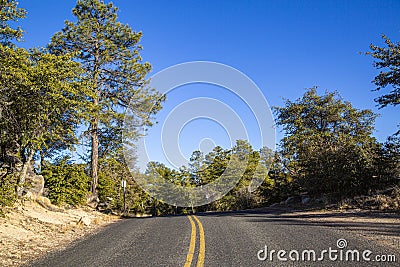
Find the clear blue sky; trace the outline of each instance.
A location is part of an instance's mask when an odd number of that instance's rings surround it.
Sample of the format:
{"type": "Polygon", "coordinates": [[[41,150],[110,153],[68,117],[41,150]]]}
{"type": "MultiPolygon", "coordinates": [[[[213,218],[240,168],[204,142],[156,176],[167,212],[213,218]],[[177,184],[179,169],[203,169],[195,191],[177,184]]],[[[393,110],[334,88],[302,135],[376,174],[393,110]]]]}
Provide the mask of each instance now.
{"type": "MultiPolygon", "coordinates": [[[[271,106],[279,106],[283,104],[283,98],[296,99],[304,93],[304,89],[317,85],[322,93],[325,90],[338,90],[345,100],[351,101],[355,107],[362,109],[368,108],[380,113],[381,117],[377,119],[375,136],[381,141],[396,131],[396,125],[400,123],[399,108],[376,109],[373,99],[380,94],[371,91],[374,87],[371,81],[378,72],[372,65],[372,59],[358,53],[368,51],[370,43],[384,45],[380,36],[383,32],[394,41],[400,41],[400,0],[386,1],[260,1],[130,1],[114,0],[114,4],[119,7],[119,20],[130,25],[135,30],[143,32],[142,44],[144,48],[141,56],[153,65],[153,73],[175,64],[196,60],[220,62],[231,66],[245,73],[261,88],[271,106]]],[[[20,23],[27,32],[23,46],[29,47],[46,45],[54,33],[62,28],[65,19],[73,20],[71,10],[76,2],[72,0],[56,1],[50,0],[32,1],[20,0],[20,6],[26,8],[28,12],[27,18],[20,23]]],[[[187,156],[205,136],[197,135],[194,144],[188,144],[182,153],[187,156]]],[[[164,110],[171,110],[180,98],[172,98],[164,110]]],[[[198,127],[181,134],[192,136],[200,131],[198,127]]],[[[200,125],[213,129],[212,122],[202,121],[200,125]]],[[[208,92],[198,96],[210,96],[208,92]]],[[[282,135],[278,132],[278,140],[282,135]]]]}

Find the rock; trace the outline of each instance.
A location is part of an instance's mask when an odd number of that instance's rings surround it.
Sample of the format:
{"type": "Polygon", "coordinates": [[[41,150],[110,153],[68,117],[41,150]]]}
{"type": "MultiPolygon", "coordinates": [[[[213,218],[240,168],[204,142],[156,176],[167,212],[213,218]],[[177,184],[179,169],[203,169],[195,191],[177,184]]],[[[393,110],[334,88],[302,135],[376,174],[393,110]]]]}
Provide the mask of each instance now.
{"type": "Polygon", "coordinates": [[[288,197],[285,202],[286,205],[291,204],[293,204],[295,201],[295,197],[291,196],[292,197],[288,197]]]}
{"type": "Polygon", "coordinates": [[[48,206],[52,205],[50,200],[48,198],[44,197],[38,197],[37,200],[37,202],[40,202],[38,203],[46,206],[48,206]]]}
{"type": "Polygon", "coordinates": [[[37,197],[35,194],[29,191],[25,193],[24,198],[32,200],[35,200],[37,197]]]}
{"type": "Polygon", "coordinates": [[[294,197],[288,197],[285,202],[286,205],[294,203],[294,197]]]}
{"type": "Polygon", "coordinates": [[[91,219],[87,217],[81,217],[77,224],[79,225],[80,224],[84,224],[82,225],[89,226],[91,223],[91,219]]]}
{"type": "Polygon", "coordinates": [[[42,175],[37,175],[35,172],[33,165],[29,165],[27,172],[26,181],[29,186],[25,189],[25,191],[30,192],[37,196],[41,196],[43,195],[44,185],[44,179],[42,175]]]}
{"type": "Polygon", "coordinates": [[[63,209],[57,206],[53,205],[49,199],[45,197],[41,196],[39,196],[36,198],[36,202],[46,209],[52,211],[56,211],[60,212],[64,210],[63,209]]]}
{"type": "Polygon", "coordinates": [[[311,201],[310,197],[303,197],[301,201],[301,202],[303,205],[307,204],[311,201]]]}
{"type": "Polygon", "coordinates": [[[44,185],[45,184],[43,176],[39,175],[37,175],[33,166],[33,163],[32,163],[28,165],[28,167],[25,179],[25,184],[21,191],[19,195],[29,199],[35,200],[36,198],[41,196],[43,195],[44,185]]]}
{"type": "Polygon", "coordinates": [[[92,195],[88,197],[87,201],[87,205],[92,208],[96,209],[99,203],[99,199],[97,195],[96,194],[92,194],[92,195]]]}

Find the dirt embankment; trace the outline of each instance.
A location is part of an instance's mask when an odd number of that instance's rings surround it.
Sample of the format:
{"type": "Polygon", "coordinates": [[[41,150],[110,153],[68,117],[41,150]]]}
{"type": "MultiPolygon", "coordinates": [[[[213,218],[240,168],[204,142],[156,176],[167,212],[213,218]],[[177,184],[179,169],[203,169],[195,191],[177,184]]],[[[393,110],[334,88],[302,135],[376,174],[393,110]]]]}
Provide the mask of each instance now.
{"type": "Polygon", "coordinates": [[[55,207],[52,209],[45,208],[37,202],[31,201],[27,201],[12,209],[4,218],[0,218],[0,266],[18,266],[41,256],[53,250],[63,248],[75,240],[92,233],[113,222],[119,220],[119,217],[106,215],[88,208],[81,208],[64,210],[55,207]]]}

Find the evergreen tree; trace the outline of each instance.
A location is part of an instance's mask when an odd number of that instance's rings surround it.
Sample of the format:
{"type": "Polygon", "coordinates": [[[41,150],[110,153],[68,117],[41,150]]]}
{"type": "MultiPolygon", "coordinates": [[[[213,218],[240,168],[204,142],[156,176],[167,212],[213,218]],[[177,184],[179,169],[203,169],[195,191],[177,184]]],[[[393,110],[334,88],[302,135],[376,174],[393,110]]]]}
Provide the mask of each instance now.
{"type": "Polygon", "coordinates": [[[152,125],[151,114],[155,114],[160,108],[163,98],[153,88],[148,88],[146,77],[151,68],[150,64],[142,60],[140,53],[142,48],[139,42],[143,33],[133,31],[130,26],[117,21],[117,8],[111,3],[106,3],[100,0],[79,0],[72,12],[76,18],[76,22],[66,21],[64,29],[53,36],[50,46],[52,52],[57,54],[68,53],[75,53],[77,61],[81,63],[85,71],[86,80],[92,93],[88,97],[95,107],[87,110],[89,127],[89,133],[91,137],[91,191],[93,195],[97,196],[99,148],[103,152],[122,147],[121,135],[125,109],[131,109],[133,116],[130,121],[135,127],[148,126],[152,125]]]}
{"type": "Polygon", "coordinates": [[[376,174],[374,165],[376,154],[376,148],[380,146],[372,136],[373,126],[376,116],[371,110],[357,110],[348,102],[343,101],[336,92],[323,95],[318,95],[315,88],[311,88],[299,99],[294,102],[287,100],[284,107],[275,108],[277,116],[277,124],[283,127],[285,135],[281,142],[283,156],[289,160],[288,168],[291,176],[298,181],[303,190],[315,195],[328,193],[337,196],[347,196],[366,192],[374,184],[373,180],[376,174]]]}
{"type": "Polygon", "coordinates": [[[385,94],[375,99],[378,103],[380,107],[386,107],[387,105],[391,105],[395,106],[400,104],[400,42],[394,43],[386,36],[382,34],[382,38],[383,38],[387,47],[382,47],[371,44],[370,47],[371,51],[365,54],[370,55],[375,59],[374,65],[377,69],[381,70],[379,74],[374,78],[373,82],[376,86],[376,91],[379,91],[389,86],[392,90],[387,94],[385,94]]]}
{"type": "Polygon", "coordinates": [[[9,22],[17,22],[18,19],[25,18],[26,12],[24,9],[17,7],[18,2],[14,0],[0,0],[0,44],[7,46],[12,46],[12,41],[21,39],[23,35],[23,31],[20,27],[14,28],[10,26],[9,22]]]}
{"type": "Polygon", "coordinates": [[[49,144],[59,141],[64,142],[66,136],[75,137],[75,129],[79,122],[83,107],[87,107],[84,100],[85,95],[85,89],[80,81],[79,76],[82,71],[80,64],[72,61],[70,55],[55,56],[44,51],[34,50],[29,52],[24,49],[16,49],[4,46],[0,46],[0,87],[3,92],[3,96],[8,100],[7,109],[3,111],[5,116],[0,122],[0,144],[2,148],[3,160],[6,155],[5,151],[14,143],[23,166],[19,176],[19,187],[24,184],[28,166],[35,155],[39,150],[49,148],[49,144]]]}

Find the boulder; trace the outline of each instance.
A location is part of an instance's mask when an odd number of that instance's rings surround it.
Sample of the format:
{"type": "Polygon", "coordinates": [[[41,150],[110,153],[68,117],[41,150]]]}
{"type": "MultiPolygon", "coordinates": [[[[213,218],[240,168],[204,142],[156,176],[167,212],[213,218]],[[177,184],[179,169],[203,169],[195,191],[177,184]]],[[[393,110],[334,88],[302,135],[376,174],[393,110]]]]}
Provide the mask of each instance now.
{"type": "Polygon", "coordinates": [[[26,183],[27,185],[25,189],[24,188],[25,195],[29,192],[34,197],[38,197],[43,195],[44,185],[44,179],[42,175],[37,175],[34,169],[33,165],[29,165],[28,168],[26,176],[26,183]]]}
{"type": "Polygon", "coordinates": [[[96,209],[99,203],[99,199],[97,195],[98,194],[94,194],[90,195],[87,199],[87,205],[92,208],[96,209]]]}
{"type": "Polygon", "coordinates": [[[287,205],[299,203],[301,202],[301,197],[299,196],[291,196],[287,198],[285,202],[285,205],[287,205]]]}
{"type": "Polygon", "coordinates": [[[310,203],[311,199],[310,197],[303,197],[301,201],[302,204],[305,205],[310,203]]]}
{"type": "Polygon", "coordinates": [[[293,204],[295,201],[295,197],[291,196],[292,197],[288,197],[285,202],[286,205],[291,204],[293,204]]]}
{"type": "Polygon", "coordinates": [[[55,211],[60,212],[64,211],[63,209],[55,205],[53,205],[49,199],[45,197],[41,196],[37,196],[35,200],[36,200],[37,203],[46,209],[51,211],[55,211]]]}

